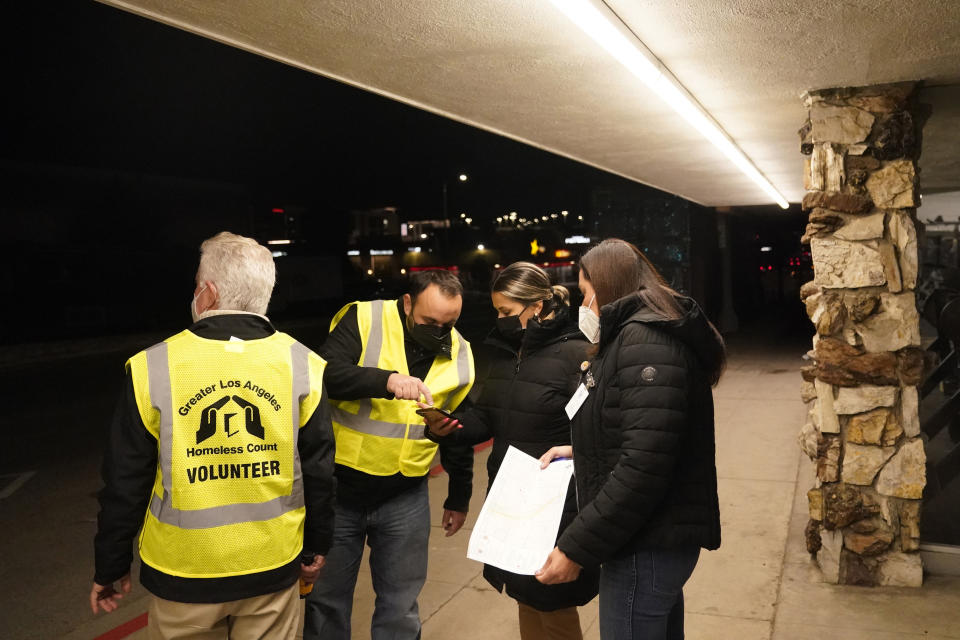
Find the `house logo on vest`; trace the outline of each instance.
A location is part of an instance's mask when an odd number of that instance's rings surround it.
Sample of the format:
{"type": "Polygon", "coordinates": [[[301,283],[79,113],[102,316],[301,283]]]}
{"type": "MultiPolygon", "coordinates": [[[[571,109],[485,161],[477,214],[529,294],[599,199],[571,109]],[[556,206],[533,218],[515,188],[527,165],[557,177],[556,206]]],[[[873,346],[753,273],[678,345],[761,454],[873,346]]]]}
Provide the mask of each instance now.
{"type": "Polygon", "coordinates": [[[234,417],[241,413],[245,431],[249,434],[263,440],[265,435],[265,431],[261,421],[260,410],[256,405],[236,395],[226,395],[201,410],[199,427],[196,433],[196,444],[200,444],[215,434],[217,430],[220,415],[222,415],[223,430],[227,437],[231,438],[240,432],[239,426],[240,418],[232,422],[234,417]],[[226,407],[232,401],[234,407],[226,407]],[[232,412],[226,412],[235,407],[238,408],[232,412]]]}

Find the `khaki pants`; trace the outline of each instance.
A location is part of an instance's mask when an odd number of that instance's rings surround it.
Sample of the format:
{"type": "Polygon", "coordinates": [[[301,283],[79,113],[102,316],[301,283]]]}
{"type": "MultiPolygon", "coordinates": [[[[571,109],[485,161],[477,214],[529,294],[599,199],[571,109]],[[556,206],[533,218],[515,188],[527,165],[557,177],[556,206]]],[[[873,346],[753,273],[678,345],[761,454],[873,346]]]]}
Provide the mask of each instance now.
{"type": "Polygon", "coordinates": [[[577,607],[571,607],[548,612],[544,612],[519,602],[519,623],[521,640],[582,640],[582,635],[577,607]]]}
{"type": "Polygon", "coordinates": [[[301,612],[298,583],[289,588],[275,593],[230,602],[206,604],[180,603],[153,597],[148,613],[148,637],[152,640],[291,640],[295,637],[301,612]]]}

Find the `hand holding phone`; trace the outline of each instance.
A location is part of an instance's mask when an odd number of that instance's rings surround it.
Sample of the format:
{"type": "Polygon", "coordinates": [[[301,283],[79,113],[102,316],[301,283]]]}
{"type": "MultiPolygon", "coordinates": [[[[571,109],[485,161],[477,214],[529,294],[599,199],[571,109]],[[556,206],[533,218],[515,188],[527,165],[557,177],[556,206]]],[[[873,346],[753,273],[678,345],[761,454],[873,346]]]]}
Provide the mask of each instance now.
{"type": "Polygon", "coordinates": [[[415,412],[419,415],[423,417],[429,431],[434,437],[443,437],[448,435],[456,429],[462,428],[462,425],[455,419],[451,413],[439,408],[419,403],[420,408],[415,412]]]}

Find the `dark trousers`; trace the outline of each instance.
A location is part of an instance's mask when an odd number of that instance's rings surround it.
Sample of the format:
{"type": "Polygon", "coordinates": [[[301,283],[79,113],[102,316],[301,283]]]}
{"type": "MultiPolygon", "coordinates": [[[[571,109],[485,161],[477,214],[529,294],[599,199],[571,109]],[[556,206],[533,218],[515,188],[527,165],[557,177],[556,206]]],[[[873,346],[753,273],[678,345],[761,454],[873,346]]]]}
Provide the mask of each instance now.
{"type": "Polygon", "coordinates": [[[599,604],[600,632],[601,640],[684,640],[683,621],[684,614],[683,587],[695,568],[700,552],[699,548],[670,550],[645,550],[604,563],[601,569],[599,604]]]}

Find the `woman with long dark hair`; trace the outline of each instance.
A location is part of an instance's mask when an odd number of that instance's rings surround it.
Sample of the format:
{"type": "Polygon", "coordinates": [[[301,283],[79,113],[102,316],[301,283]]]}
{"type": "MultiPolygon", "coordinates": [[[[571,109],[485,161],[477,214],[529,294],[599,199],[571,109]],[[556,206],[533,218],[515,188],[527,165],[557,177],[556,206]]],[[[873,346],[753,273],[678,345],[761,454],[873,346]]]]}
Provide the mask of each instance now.
{"type": "Polygon", "coordinates": [[[683,639],[683,587],[695,568],[701,548],[716,549],[720,544],[712,387],[718,381],[726,360],[723,340],[695,302],[673,291],[639,249],[627,242],[609,238],[585,253],[580,263],[580,289],[584,296],[579,328],[595,347],[582,378],[582,390],[572,402],[572,447],[554,447],[541,458],[543,467],[556,457],[573,455],[581,511],[563,533],[537,578],[545,584],[565,583],[589,568],[601,567],[600,592],[600,628],[602,640],[655,639],[683,639]]]}
{"type": "MultiPolygon", "coordinates": [[[[492,485],[508,447],[513,446],[537,459],[552,447],[570,444],[570,422],[563,409],[579,383],[580,366],[589,345],[569,314],[569,292],[562,286],[551,286],[549,276],[539,267],[529,262],[516,262],[499,272],[492,286],[491,301],[498,314],[496,327],[485,341],[491,352],[489,371],[483,380],[482,390],[473,408],[459,417],[460,425],[428,422],[431,434],[453,438],[459,443],[478,443],[493,438],[493,447],[487,463],[489,481],[492,485]]],[[[577,607],[587,603],[598,594],[598,569],[586,569],[572,582],[546,586],[532,576],[515,574],[486,564],[482,575],[499,591],[504,591],[518,602],[520,635],[523,640],[578,640],[582,638],[577,607]]],[[[571,482],[560,525],[561,533],[577,514],[575,490],[571,482]]]]}

